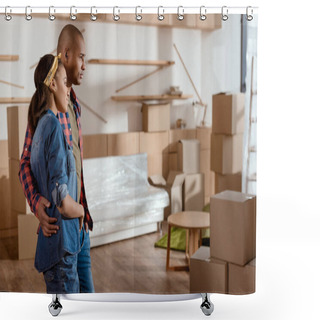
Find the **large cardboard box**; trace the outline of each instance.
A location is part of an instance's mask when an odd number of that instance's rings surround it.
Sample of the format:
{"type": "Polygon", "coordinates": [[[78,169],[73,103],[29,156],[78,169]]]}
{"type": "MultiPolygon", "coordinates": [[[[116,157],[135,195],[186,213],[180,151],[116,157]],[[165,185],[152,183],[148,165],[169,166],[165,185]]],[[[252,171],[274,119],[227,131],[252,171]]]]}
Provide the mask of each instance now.
{"type": "Polygon", "coordinates": [[[206,150],[201,150],[200,153],[200,172],[204,174],[205,184],[205,196],[207,197],[211,196],[210,183],[210,171],[211,173],[210,166],[210,150],[208,149],[206,150]]]}
{"type": "Polygon", "coordinates": [[[204,207],[205,194],[204,189],[204,175],[203,173],[200,173],[196,174],[186,174],[185,176],[184,195],[184,210],[187,211],[202,211],[204,207]]]}
{"type": "Polygon", "coordinates": [[[199,140],[195,139],[191,139],[193,140],[180,140],[178,144],[178,171],[188,174],[196,173],[200,173],[200,144],[199,140]]]}
{"type": "Polygon", "coordinates": [[[30,208],[25,197],[22,186],[20,182],[18,174],[19,172],[19,164],[20,164],[19,160],[10,159],[9,162],[9,177],[10,181],[11,201],[11,209],[17,211],[21,213],[27,214],[32,213],[30,208]]]}
{"type": "Polygon", "coordinates": [[[256,248],[256,196],[228,190],[215,195],[211,197],[210,206],[210,248],[211,256],[222,260],[243,266],[255,258],[256,248]]]}
{"type": "Polygon", "coordinates": [[[6,140],[0,140],[0,169],[3,169],[8,168],[9,164],[8,163],[8,141],[6,140]]]}
{"type": "Polygon", "coordinates": [[[211,139],[211,170],[218,173],[223,174],[232,174],[237,173],[242,171],[242,158],[243,138],[243,134],[236,134],[231,136],[218,134],[212,134],[211,139]]]}
{"type": "Polygon", "coordinates": [[[174,129],[169,131],[169,152],[172,153],[177,153],[178,149],[178,144],[180,140],[186,140],[195,139],[197,138],[195,129],[174,129]]]}
{"type": "Polygon", "coordinates": [[[212,133],[221,134],[226,134],[231,135],[239,133],[243,133],[244,129],[244,116],[245,96],[243,93],[235,94],[228,94],[220,93],[222,94],[213,95],[212,100],[212,133]]]}
{"type": "Polygon", "coordinates": [[[244,266],[241,266],[230,263],[228,263],[228,294],[249,294],[255,292],[255,280],[256,260],[254,259],[244,266]]]}
{"type": "Polygon", "coordinates": [[[139,133],[137,132],[127,132],[129,133],[108,134],[107,139],[108,156],[122,156],[135,154],[139,153],[139,133]]]}
{"type": "Polygon", "coordinates": [[[200,141],[200,149],[201,151],[210,149],[211,145],[211,138],[212,128],[210,127],[197,127],[196,132],[196,139],[200,141]]]}
{"type": "Polygon", "coordinates": [[[215,173],[215,193],[219,193],[226,190],[231,190],[241,192],[242,188],[242,174],[240,171],[239,173],[233,174],[222,175],[218,173],[215,173]]]}
{"type": "Polygon", "coordinates": [[[169,135],[168,131],[164,131],[166,132],[162,132],[146,133],[140,132],[140,153],[145,152],[149,155],[150,154],[168,153],[169,135]]]}
{"type": "Polygon", "coordinates": [[[154,103],[156,104],[148,103],[142,103],[142,123],[144,132],[154,132],[170,130],[170,103],[165,102],[163,103],[154,103]]]}
{"type": "Polygon", "coordinates": [[[17,228],[17,219],[11,214],[10,201],[10,189],[9,172],[9,168],[3,169],[0,168],[0,230],[5,229],[17,228]]]}
{"type": "Polygon", "coordinates": [[[28,106],[14,106],[12,107],[7,107],[7,118],[8,140],[8,150],[9,158],[19,160],[21,156],[23,148],[28,119],[28,106]]]}
{"type": "Polygon", "coordinates": [[[205,292],[216,293],[227,293],[227,263],[223,261],[216,259],[210,258],[210,248],[202,246],[195,253],[190,260],[190,293],[201,293],[205,292]]]}
{"type": "Polygon", "coordinates": [[[84,159],[91,158],[104,157],[108,156],[107,140],[107,135],[105,134],[95,134],[93,135],[84,135],[83,138],[83,155],[84,159]]]}
{"type": "Polygon", "coordinates": [[[18,244],[19,260],[24,259],[33,259],[35,256],[37,241],[38,237],[37,232],[39,224],[39,220],[33,215],[22,215],[18,214],[18,244]]]}

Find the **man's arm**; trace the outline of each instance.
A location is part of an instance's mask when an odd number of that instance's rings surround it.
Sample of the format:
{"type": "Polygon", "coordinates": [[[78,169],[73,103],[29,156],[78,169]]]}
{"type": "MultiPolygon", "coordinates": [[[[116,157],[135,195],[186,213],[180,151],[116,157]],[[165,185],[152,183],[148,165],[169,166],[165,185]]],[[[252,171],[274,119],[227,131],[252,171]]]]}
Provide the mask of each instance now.
{"type": "Polygon", "coordinates": [[[33,137],[29,128],[29,126],[27,126],[23,151],[21,157],[20,164],[19,177],[25,196],[32,211],[39,220],[44,235],[48,237],[57,232],[59,228],[58,226],[53,224],[57,221],[55,218],[50,218],[47,214],[45,210],[46,207],[50,207],[50,202],[39,194],[37,189],[37,185],[31,171],[30,160],[32,140],[33,137]]]}

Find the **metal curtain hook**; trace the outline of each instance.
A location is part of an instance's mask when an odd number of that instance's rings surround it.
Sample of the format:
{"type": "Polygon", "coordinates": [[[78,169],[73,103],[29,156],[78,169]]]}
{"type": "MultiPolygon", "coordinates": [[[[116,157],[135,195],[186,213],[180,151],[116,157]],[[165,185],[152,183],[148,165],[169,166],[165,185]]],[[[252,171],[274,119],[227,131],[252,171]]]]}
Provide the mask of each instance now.
{"type": "Polygon", "coordinates": [[[6,6],[5,9],[5,19],[6,21],[10,21],[12,18],[12,17],[8,12],[9,10],[11,14],[12,10],[11,11],[10,6],[6,6]]]}
{"type": "Polygon", "coordinates": [[[177,10],[177,18],[180,22],[181,21],[184,19],[184,11],[183,6],[179,6],[177,10]],[[182,13],[180,13],[180,9],[182,9],[182,13]]]}
{"type": "MultiPolygon", "coordinates": [[[[94,6],[92,7],[91,8],[90,14],[90,18],[92,21],[96,21],[97,20],[97,16],[93,13],[93,8],[97,8],[94,6]]],[[[95,10],[96,12],[97,14],[97,10],[95,10]]]]}
{"type": "Polygon", "coordinates": [[[159,6],[158,9],[158,19],[159,21],[163,21],[165,17],[164,16],[164,11],[163,6],[159,6]],[[161,7],[163,11],[162,10],[162,14],[160,14],[160,9],[161,7]]]}
{"type": "Polygon", "coordinates": [[[143,20],[142,19],[142,15],[140,14],[138,14],[138,9],[139,7],[142,14],[142,10],[140,6],[137,6],[135,9],[136,20],[139,21],[143,20]]]}
{"type": "Polygon", "coordinates": [[[228,10],[227,6],[223,6],[221,10],[221,18],[223,21],[227,21],[228,19],[228,10]]]}
{"type": "Polygon", "coordinates": [[[206,10],[205,6],[201,6],[200,9],[200,20],[204,21],[204,19],[205,21],[207,17],[206,14],[207,10],[206,10]],[[204,13],[202,12],[204,9],[204,13]]]}
{"type": "Polygon", "coordinates": [[[32,15],[31,17],[32,10],[30,6],[27,6],[25,9],[25,19],[28,21],[32,20],[32,15]]]}
{"type": "Polygon", "coordinates": [[[246,9],[246,17],[247,21],[252,21],[253,19],[253,10],[251,6],[248,6],[246,9]],[[249,14],[249,7],[251,10],[250,9],[251,14],[249,14]]]}
{"type": "Polygon", "coordinates": [[[77,10],[75,6],[71,6],[70,9],[70,19],[74,21],[77,19],[76,12],[77,14],[77,10]],[[74,8],[74,12],[73,14],[73,10],[74,8]]]}
{"type": "Polygon", "coordinates": [[[52,11],[55,12],[54,6],[50,6],[49,9],[49,19],[50,21],[54,21],[56,17],[54,17],[56,16],[52,14],[52,11]]]}
{"type": "Polygon", "coordinates": [[[120,9],[119,11],[118,6],[114,6],[116,7],[113,7],[113,20],[116,21],[120,20],[120,15],[119,17],[120,9]],[[117,7],[118,11],[118,14],[115,14],[115,10],[117,7]]]}

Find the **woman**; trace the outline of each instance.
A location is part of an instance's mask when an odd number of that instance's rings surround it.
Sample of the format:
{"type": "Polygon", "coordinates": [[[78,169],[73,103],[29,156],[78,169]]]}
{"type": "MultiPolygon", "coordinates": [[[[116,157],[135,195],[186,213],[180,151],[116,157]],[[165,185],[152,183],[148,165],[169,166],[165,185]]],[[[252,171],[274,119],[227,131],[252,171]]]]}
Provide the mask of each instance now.
{"type": "Polygon", "coordinates": [[[84,209],[77,201],[77,182],[74,157],[71,149],[66,140],[60,123],[57,117],[58,111],[66,113],[69,99],[69,91],[67,87],[67,78],[65,69],[60,60],[60,55],[55,57],[49,54],[41,58],[35,71],[34,78],[36,89],[30,104],[28,114],[28,124],[33,135],[30,163],[32,172],[37,182],[40,193],[53,204],[47,210],[48,215],[57,219],[56,223],[59,227],[58,233],[45,237],[40,227],[35,258],[35,266],[38,271],[43,273],[47,288],[47,293],[79,293],[79,283],[77,271],[77,254],[80,250],[80,232],[82,228],[84,209]]]}

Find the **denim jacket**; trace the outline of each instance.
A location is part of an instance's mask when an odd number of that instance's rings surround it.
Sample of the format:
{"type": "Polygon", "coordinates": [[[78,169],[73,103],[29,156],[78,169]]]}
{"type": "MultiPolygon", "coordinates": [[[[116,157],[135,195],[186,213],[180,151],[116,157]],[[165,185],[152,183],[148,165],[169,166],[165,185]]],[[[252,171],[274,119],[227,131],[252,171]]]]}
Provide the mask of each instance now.
{"type": "Polygon", "coordinates": [[[54,234],[49,237],[44,236],[41,227],[39,231],[35,260],[35,267],[39,272],[43,272],[54,266],[66,253],[75,254],[80,251],[79,218],[69,219],[60,214],[57,208],[61,206],[61,203],[68,193],[77,202],[77,181],[74,156],[70,147],[65,138],[60,122],[53,112],[49,109],[39,120],[32,142],[30,163],[32,172],[36,180],[38,189],[41,195],[50,201],[51,206],[45,210],[49,216],[58,219],[55,224],[59,225],[59,230],[54,234]]]}

